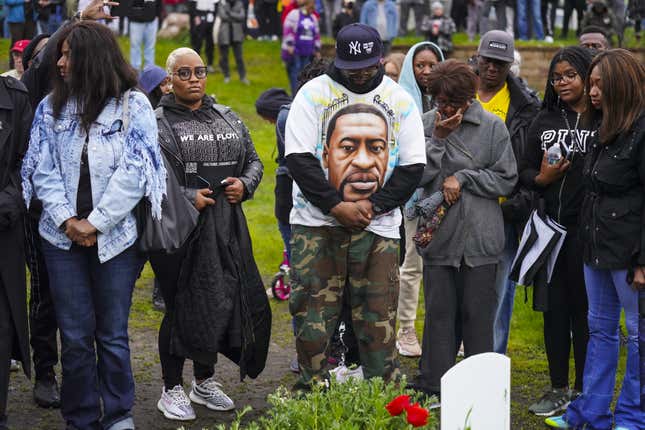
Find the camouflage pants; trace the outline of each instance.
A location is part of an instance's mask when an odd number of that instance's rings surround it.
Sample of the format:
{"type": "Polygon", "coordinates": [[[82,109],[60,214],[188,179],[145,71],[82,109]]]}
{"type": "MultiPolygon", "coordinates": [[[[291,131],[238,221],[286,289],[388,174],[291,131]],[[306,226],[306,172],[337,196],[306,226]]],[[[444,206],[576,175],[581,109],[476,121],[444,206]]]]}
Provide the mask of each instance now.
{"type": "Polygon", "coordinates": [[[296,347],[301,375],[301,383],[310,384],[312,379],[321,377],[328,370],[326,351],[340,315],[344,287],[349,289],[352,312],[352,322],[358,343],[361,364],[366,378],[380,376],[387,380],[399,378],[399,365],[395,348],[395,323],[399,286],[398,262],[399,240],[382,237],[366,231],[353,233],[343,227],[306,227],[295,224],[292,228],[291,249],[291,293],[289,307],[295,321],[296,337],[296,347]]]}

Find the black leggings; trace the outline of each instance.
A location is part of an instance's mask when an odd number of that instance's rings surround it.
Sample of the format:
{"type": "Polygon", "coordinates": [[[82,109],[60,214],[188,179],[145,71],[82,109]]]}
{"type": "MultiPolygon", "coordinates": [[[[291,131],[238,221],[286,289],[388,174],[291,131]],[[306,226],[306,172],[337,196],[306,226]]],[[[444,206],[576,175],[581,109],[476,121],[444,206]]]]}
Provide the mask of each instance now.
{"type": "Polygon", "coordinates": [[[205,46],[205,53],[208,66],[212,66],[214,61],[214,45],[212,33],[213,33],[213,22],[207,22],[207,18],[206,15],[196,15],[201,17],[201,23],[195,27],[194,22],[194,17],[191,17],[191,23],[192,25],[190,34],[191,36],[191,43],[192,47],[197,53],[201,55],[201,48],[203,43],[205,46]]]}
{"type": "Polygon", "coordinates": [[[583,374],[589,333],[587,317],[588,305],[584,278],[582,256],[580,242],[577,237],[577,232],[569,230],[557,260],[551,282],[549,286],[549,311],[543,314],[544,322],[544,337],[552,388],[564,388],[569,386],[569,362],[571,343],[573,347],[575,367],[575,389],[582,391],[583,374]]]}
{"type": "MultiPolygon", "coordinates": [[[[185,358],[173,355],[170,351],[171,327],[175,309],[175,297],[177,293],[177,286],[181,264],[186,251],[186,246],[174,254],[152,253],[149,259],[156,278],[159,282],[160,289],[166,306],[166,311],[160,327],[158,343],[164,385],[166,389],[171,389],[177,385],[183,385],[182,375],[185,358]]],[[[213,364],[193,362],[195,380],[200,380],[209,378],[214,375],[213,364]]]]}
{"type": "MultiPolygon", "coordinates": [[[[243,58],[242,49],[242,42],[234,42],[231,44],[235,60],[237,69],[240,80],[246,79],[246,73],[245,66],[243,58]]],[[[220,55],[220,62],[219,62],[222,72],[225,77],[230,77],[229,60],[229,45],[219,45],[220,55]]]]}

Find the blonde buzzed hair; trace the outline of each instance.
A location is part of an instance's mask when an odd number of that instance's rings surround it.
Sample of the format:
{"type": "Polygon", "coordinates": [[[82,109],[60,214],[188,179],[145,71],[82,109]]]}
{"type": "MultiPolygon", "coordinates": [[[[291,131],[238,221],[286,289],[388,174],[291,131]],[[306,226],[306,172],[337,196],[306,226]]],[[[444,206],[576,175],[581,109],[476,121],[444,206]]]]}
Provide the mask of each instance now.
{"type": "Polygon", "coordinates": [[[166,72],[170,75],[172,75],[177,60],[181,57],[189,54],[193,54],[199,57],[199,54],[194,50],[190,48],[186,47],[181,47],[172,51],[169,55],[166,62],[166,72]]]}

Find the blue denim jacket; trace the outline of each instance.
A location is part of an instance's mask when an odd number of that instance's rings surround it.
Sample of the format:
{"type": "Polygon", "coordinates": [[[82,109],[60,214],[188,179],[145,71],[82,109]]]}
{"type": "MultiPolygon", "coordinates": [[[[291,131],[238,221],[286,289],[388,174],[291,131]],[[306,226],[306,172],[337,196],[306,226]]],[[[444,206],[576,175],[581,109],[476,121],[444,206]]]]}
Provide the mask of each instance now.
{"type": "MultiPolygon", "coordinates": [[[[151,202],[153,215],[161,217],[161,203],[165,190],[166,173],[157,139],[157,122],[149,102],[144,94],[132,90],[129,97],[129,123],[125,131],[123,125],[122,99],[111,99],[89,130],[88,156],[93,208],[87,220],[98,230],[98,257],[101,262],[108,261],[135,243],[137,237],[137,226],[132,211],[144,195],[151,202]]],[[[28,206],[33,193],[43,202],[43,212],[40,220],[39,231],[42,237],[56,247],[69,250],[72,243],[61,228],[64,221],[77,215],[76,206],[80,169],[81,154],[87,134],[81,125],[76,104],[71,101],[67,103],[58,119],[54,118],[49,95],[38,105],[32,127],[29,148],[22,165],[23,196],[28,206]]]]}

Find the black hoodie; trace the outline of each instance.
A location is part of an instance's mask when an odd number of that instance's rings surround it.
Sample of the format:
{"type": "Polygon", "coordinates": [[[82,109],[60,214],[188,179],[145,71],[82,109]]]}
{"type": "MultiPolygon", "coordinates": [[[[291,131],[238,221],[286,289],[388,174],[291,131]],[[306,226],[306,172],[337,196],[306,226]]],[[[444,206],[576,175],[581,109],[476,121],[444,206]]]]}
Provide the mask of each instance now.
{"type": "Polygon", "coordinates": [[[234,175],[242,147],[238,142],[242,137],[237,130],[233,129],[224,118],[213,114],[213,99],[208,96],[204,96],[201,107],[193,111],[186,107],[176,103],[174,94],[169,94],[161,98],[160,104],[176,138],[182,158],[185,164],[185,171],[189,188],[209,188],[216,190],[224,178],[234,175]]]}
{"type": "Polygon", "coordinates": [[[540,191],[544,199],[547,213],[552,219],[568,228],[575,228],[578,224],[578,219],[582,203],[584,187],[582,173],[585,155],[589,150],[591,136],[596,132],[584,126],[579,114],[567,108],[559,108],[551,110],[542,108],[528,130],[527,146],[525,152],[524,165],[520,170],[520,180],[526,187],[540,191]],[[535,178],[539,173],[544,152],[554,144],[560,145],[562,154],[571,161],[571,165],[562,178],[544,187],[538,186],[535,182],[535,178]],[[578,137],[574,140],[570,137],[574,134],[578,137]]]}

